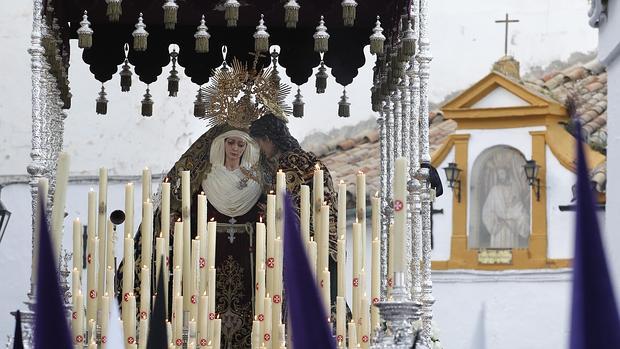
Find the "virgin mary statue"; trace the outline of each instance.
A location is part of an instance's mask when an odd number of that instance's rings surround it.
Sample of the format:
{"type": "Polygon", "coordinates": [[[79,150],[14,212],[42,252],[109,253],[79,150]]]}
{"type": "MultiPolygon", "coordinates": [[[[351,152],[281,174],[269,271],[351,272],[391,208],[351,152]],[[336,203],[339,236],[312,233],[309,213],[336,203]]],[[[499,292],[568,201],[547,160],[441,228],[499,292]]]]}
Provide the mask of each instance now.
{"type": "MultiPolygon", "coordinates": [[[[237,128],[224,123],[213,127],[200,137],[181,157],[167,174],[167,179],[171,184],[170,210],[171,214],[170,221],[174,222],[182,216],[180,175],[181,171],[190,171],[191,214],[191,234],[194,239],[197,234],[197,194],[204,193],[207,199],[207,219],[217,221],[215,266],[217,271],[216,284],[216,311],[222,320],[221,339],[222,348],[249,348],[251,344],[252,302],[254,283],[254,258],[255,224],[263,213],[259,210],[262,194],[261,176],[259,170],[260,149],[244,128],[237,128]]],[[[159,207],[154,214],[154,231],[158,232],[160,228],[161,211],[159,207]]],[[[141,266],[140,257],[140,232],[136,236],[136,266],[141,266]]],[[[171,230],[170,235],[170,248],[176,238],[171,230]]],[[[139,278],[136,276],[136,288],[139,288],[139,278]]]]}

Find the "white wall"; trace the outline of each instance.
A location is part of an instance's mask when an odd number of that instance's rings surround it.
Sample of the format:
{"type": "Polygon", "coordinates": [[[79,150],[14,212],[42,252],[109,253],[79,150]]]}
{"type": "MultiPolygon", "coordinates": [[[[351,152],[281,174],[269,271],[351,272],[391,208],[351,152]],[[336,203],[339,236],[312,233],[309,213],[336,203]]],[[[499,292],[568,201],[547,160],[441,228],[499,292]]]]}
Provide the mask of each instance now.
{"type": "Polygon", "coordinates": [[[620,211],[620,183],[617,179],[620,174],[620,54],[620,35],[620,0],[608,1],[608,21],[601,26],[599,35],[600,45],[599,59],[607,62],[608,84],[608,105],[607,109],[608,121],[607,172],[606,213],[606,233],[604,237],[611,274],[616,293],[616,299],[620,301],[620,254],[615,250],[620,244],[620,235],[617,230],[620,225],[620,215],[616,214],[620,211]]]}
{"type": "Polygon", "coordinates": [[[566,205],[575,204],[575,202],[571,202],[572,196],[571,186],[574,184],[576,179],[575,174],[563,167],[555,157],[548,146],[546,149],[547,171],[546,170],[547,209],[548,257],[561,259],[572,258],[574,251],[574,231],[575,215],[573,211],[560,212],[559,205],[566,205]]]}
{"type": "Polygon", "coordinates": [[[441,332],[440,337],[444,348],[480,349],[473,337],[479,326],[483,326],[486,337],[486,348],[519,349],[567,348],[570,317],[570,271],[565,269],[558,270],[489,272],[454,270],[433,272],[433,291],[436,302],[433,308],[434,319],[437,323],[441,332]],[[479,324],[480,311],[483,304],[486,308],[485,320],[483,324],[479,324]]]}
{"type": "Polygon", "coordinates": [[[445,261],[450,259],[452,228],[453,196],[456,195],[453,190],[449,188],[444,168],[451,162],[454,162],[454,147],[452,147],[443,162],[437,168],[439,174],[443,185],[444,192],[441,197],[437,197],[434,205],[434,209],[443,209],[443,214],[437,214],[433,215],[433,231],[434,247],[432,253],[432,259],[438,261],[445,261]]]}

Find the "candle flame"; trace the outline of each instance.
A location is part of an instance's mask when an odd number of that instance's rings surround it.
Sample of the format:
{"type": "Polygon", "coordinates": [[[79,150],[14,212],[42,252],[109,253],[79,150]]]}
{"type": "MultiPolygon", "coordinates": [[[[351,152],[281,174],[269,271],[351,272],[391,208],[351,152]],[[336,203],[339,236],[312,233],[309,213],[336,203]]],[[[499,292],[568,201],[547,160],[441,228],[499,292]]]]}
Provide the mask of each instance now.
{"type": "Polygon", "coordinates": [[[379,191],[376,191],[374,196],[377,198],[379,197],[379,191]]]}
{"type": "Polygon", "coordinates": [[[341,234],[340,239],[343,240],[345,239],[345,235],[343,234],[341,234]]]}
{"type": "Polygon", "coordinates": [[[168,183],[169,181],[168,177],[165,177],[164,179],[164,183],[168,183]]]}
{"type": "Polygon", "coordinates": [[[282,173],[283,172],[282,169],[278,169],[278,173],[282,173]]]}
{"type": "Polygon", "coordinates": [[[200,195],[205,195],[204,191],[201,191],[200,195]]]}
{"type": "Polygon", "coordinates": [[[344,180],[341,179],[339,183],[341,184],[345,184],[344,180]]]}
{"type": "Polygon", "coordinates": [[[180,217],[176,219],[178,220],[175,222],[181,222],[182,221],[180,217]]]}
{"type": "Polygon", "coordinates": [[[213,216],[210,220],[210,222],[215,222],[215,220],[213,216]]]}
{"type": "Polygon", "coordinates": [[[361,175],[365,174],[362,170],[358,170],[358,174],[362,174],[361,175]]]}
{"type": "Polygon", "coordinates": [[[271,189],[269,192],[270,195],[273,195],[274,193],[273,189],[272,191],[271,189]]]}
{"type": "Polygon", "coordinates": [[[261,214],[259,217],[259,222],[262,223],[263,221],[263,217],[261,214]]]}
{"type": "Polygon", "coordinates": [[[207,292],[205,290],[203,293],[203,296],[207,296],[207,292]]]}
{"type": "Polygon", "coordinates": [[[320,170],[320,166],[319,163],[316,163],[315,165],[315,169],[316,171],[320,170]]]}
{"type": "Polygon", "coordinates": [[[163,232],[160,231],[159,236],[159,238],[163,238],[163,232]]]}

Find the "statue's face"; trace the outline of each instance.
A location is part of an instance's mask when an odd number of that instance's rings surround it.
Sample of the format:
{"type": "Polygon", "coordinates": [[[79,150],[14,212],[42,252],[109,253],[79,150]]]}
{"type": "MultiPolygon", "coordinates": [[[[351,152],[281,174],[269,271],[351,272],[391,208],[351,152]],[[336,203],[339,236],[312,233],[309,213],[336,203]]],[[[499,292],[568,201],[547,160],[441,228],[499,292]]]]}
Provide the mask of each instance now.
{"type": "Polygon", "coordinates": [[[261,137],[259,138],[255,138],[256,142],[259,146],[261,150],[266,156],[270,158],[271,157],[276,154],[276,148],[273,142],[269,139],[265,137],[261,137]]]}
{"type": "Polygon", "coordinates": [[[240,160],[247,146],[247,142],[239,137],[229,137],[225,139],[225,154],[227,160],[240,160]]]}
{"type": "Polygon", "coordinates": [[[498,171],[498,179],[499,183],[505,183],[507,180],[507,174],[505,169],[500,168],[498,171]]]}

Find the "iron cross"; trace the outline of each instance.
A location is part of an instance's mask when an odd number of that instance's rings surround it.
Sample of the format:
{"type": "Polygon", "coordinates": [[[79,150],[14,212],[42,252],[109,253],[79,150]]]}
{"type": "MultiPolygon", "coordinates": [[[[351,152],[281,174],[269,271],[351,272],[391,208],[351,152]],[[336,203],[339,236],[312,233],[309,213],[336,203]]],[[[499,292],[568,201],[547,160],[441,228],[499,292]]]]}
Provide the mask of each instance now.
{"type": "Polygon", "coordinates": [[[506,12],[505,19],[503,20],[495,20],[495,23],[505,23],[505,38],[504,55],[507,55],[508,37],[508,27],[509,23],[514,23],[519,22],[519,20],[511,19],[509,19],[509,16],[506,12]]]}

